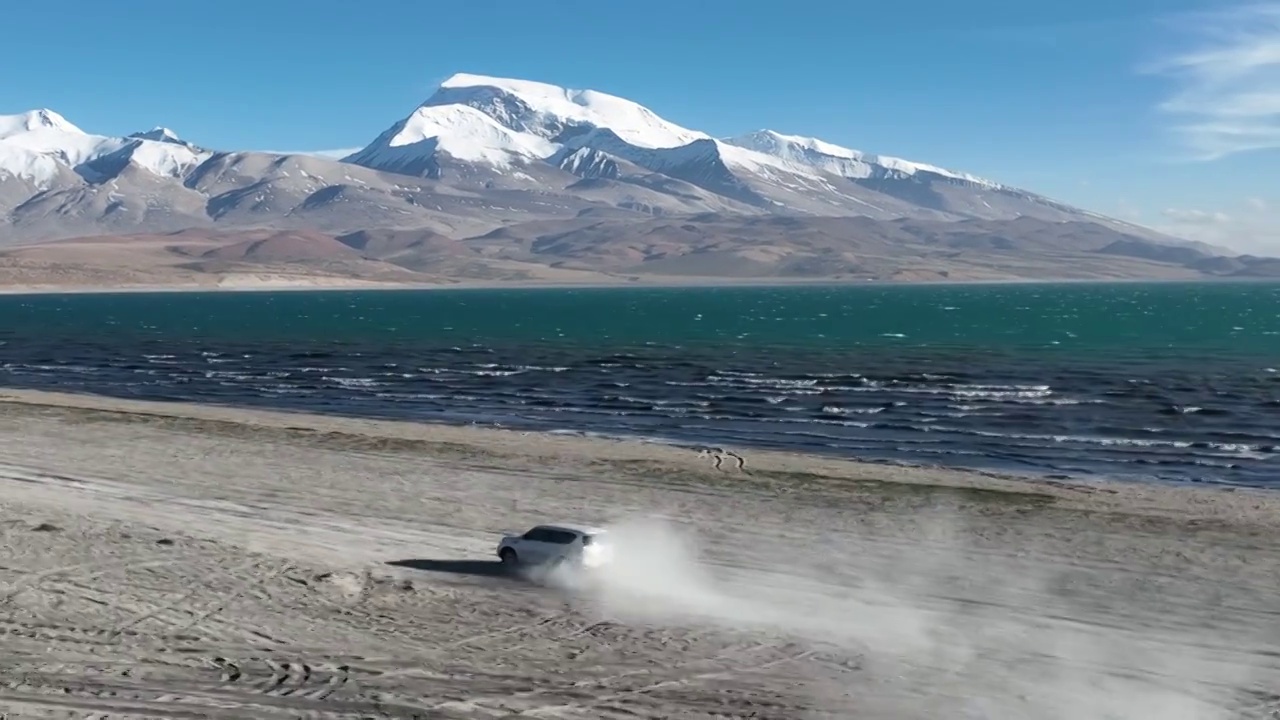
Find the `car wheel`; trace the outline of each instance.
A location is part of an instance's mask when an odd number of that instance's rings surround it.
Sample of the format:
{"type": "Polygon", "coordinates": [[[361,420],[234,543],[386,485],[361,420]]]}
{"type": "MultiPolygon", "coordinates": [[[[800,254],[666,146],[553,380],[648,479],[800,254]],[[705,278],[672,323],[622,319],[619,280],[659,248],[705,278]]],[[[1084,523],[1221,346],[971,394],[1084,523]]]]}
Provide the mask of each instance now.
{"type": "Polygon", "coordinates": [[[515,567],[519,561],[517,553],[513,549],[505,548],[498,554],[501,561],[506,567],[515,567]]]}

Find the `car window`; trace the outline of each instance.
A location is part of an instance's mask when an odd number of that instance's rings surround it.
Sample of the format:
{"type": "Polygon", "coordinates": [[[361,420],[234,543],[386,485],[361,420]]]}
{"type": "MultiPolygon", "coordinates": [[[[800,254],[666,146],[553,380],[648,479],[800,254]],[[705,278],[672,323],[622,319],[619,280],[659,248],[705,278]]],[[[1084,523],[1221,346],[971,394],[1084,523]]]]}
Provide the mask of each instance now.
{"type": "Polygon", "coordinates": [[[529,541],[566,545],[571,544],[577,539],[578,535],[574,532],[542,527],[535,527],[524,534],[522,538],[529,541]]]}
{"type": "Polygon", "coordinates": [[[595,537],[591,535],[584,535],[582,539],[582,544],[585,546],[590,546],[595,542],[595,537]]]}
{"type": "Polygon", "coordinates": [[[573,543],[577,538],[577,534],[573,532],[558,530],[548,531],[551,536],[548,541],[558,544],[565,545],[573,543]]]}

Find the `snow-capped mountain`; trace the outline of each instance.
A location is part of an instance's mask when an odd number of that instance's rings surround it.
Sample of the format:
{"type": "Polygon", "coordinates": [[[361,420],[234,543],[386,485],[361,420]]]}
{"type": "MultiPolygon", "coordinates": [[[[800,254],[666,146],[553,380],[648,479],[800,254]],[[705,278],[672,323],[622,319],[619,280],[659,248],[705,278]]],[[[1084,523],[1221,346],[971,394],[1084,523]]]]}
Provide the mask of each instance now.
{"type": "Polygon", "coordinates": [[[437,147],[418,149],[430,152],[443,151],[458,159],[478,159],[500,163],[518,159],[545,159],[578,132],[596,129],[612,129],[623,141],[640,148],[671,148],[708,137],[665,121],[646,108],[628,100],[589,90],[570,90],[542,83],[458,73],[441,84],[439,90],[406,119],[350,160],[359,162],[364,153],[384,145],[389,148],[406,148],[435,137],[437,147]]]}
{"type": "Polygon", "coordinates": [[[16,115],[0,116],[0,178],[7,176],[30,182],[39,187],[49,187],[68,169],[91,181],[101,180],[115,176],[130,166],[160,177],[177,178],[209,157],[210,153],[200,151],[180,142],[162,141],[136,136],[122,138],[93,135],[86,133],[55,112],[48,110],[36,110],[16,115]]]}
{"type": "Polygon", "coordinates": [[[477,164],[506,177],[533,173],[549,164],[577,175],[584,166],[597,175],[604,159],[627,162],[641,172],[659,173],[760,211],[820,215],[864,215],[876,218],[921,217],[937,219],[1037,217],[1056,220],[1069,219],[1074,210],[1038,196],[964,173],[888,156],[871,155],[818,140],[765,130],[723,140],[679,125],[630,100],[591,90],[573,90],[537,82],[461,74],[449,78],[417,110],[345,160],[371,168],[444,179],[452,166],[473,174],[477,164]],[[592,164],[582,165],[583,151],[591,151],[592,164]]]}
{"type": "MultiPolygon", "coordinates": [[[[535,209],[542,217],[570,217],[593,205],[608,205],[613,197],[602,200],[579,199],[568,193],[561,197],[488,199],[471,190],[459,190],[405,175],[384,173],[323,157],[254,152],[216,152],[186,141],[164,126],[118,138],[85,132],[52,110],[37,110],[14,115],[0,115],[0,246],[14,242],[106,234],[171,231],[212,226],[281,228],[347,232],[368,228],[391,227],[427,228],[454,235],[484,232],[503,223],[527,219],[535,209]]],[[[566,180],[577,181],[576,176],[552,169],[566,180]]]]}
{"type": "MultiPolygon", "coordinates": [[[[1033,232],[1019,220],[1090,223],[1127,238],[1177,244],[1175,239],[1048,200],[1033,193],[934,165],[856,151],[819,140],[766,130],[723,139],[678,124],[631,100],[592,90],[574,90],[537,82],[461,74],[448,78],[431,97],[360,150],[340,160],[319,155],[212,151],[161,126],[119,138],[87,133],[50,109],[0,117],[0,242],[109,233],[159,232],[202,227],[305,229],[342,233],[372,229],[428,231],[461,240],[520,224],[524,232],[580,231],[606,219],[610,227],[676,217],[721,233],[736,222],[753,223],[753,233],[787,233],[788,224],[757,223],[761,217],[843,219],[835,225],[823,224],[823,234],[847,226],[851,242],[870,231],[864,221],[1006,222],[1012,237],[1033,232]]],[[[1087,233],[1087,248],[1103,247],[1105,238],[1087,233]]]]}

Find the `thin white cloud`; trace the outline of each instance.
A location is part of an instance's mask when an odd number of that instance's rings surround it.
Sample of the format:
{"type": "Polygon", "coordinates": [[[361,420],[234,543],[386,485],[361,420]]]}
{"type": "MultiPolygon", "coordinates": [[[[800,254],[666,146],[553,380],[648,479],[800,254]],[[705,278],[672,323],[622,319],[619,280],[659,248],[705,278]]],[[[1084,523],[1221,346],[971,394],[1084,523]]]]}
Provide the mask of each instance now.
{"type": "Polygon", "coordinates": [[[284,155],[303,155],[319,157],[330,159],[340,159],[350,155],[362,149],[358,147],[354,148],[323,150],[291,151],[268,150],[260,151],[266,153],[284,155]]]}
{"type": "Polygon", "coordinates": [[[1168,220],[1173,222],[1190,225],[1218,225],[1231,222],[1231,217],[1222,211],[1211,212],[1195,209],[1170,208],[1163,211],[1162,215],[1168,220]]]}
{"type": "Polygon", "coordinates": [[[1276,257],[1280,255],[1280,210],[1273,204],[1261,198],[1248,198],[1237,207],[1220,210],[1208,210],[1184,208],[1170,208],[1163,211],[1159,222],[1153,224],[1156,229],[1176,237],[1204,242],[1225,247],[1241,253],[1276,257]]]}
{"type": "Polygon", "coordinates": [[[342,149],[313,151],[305,154],[334,159],[339,159],[355,153],[362,149],[361,147],[355,147],[342,149]]]}
{"type": "Polygon", "coordinates": [[[1176,89],[1159,105],[1159,110],[1171,118],[1172,128],[1181,142],[1195,159],[1212,160],[1239,153],[1280,148],[1280,0],[1270,0],[1223,11],[1185,15],[1176,24],[1192,38],[1189,46],[1147,69],[1172,78],[1176,89]]]}

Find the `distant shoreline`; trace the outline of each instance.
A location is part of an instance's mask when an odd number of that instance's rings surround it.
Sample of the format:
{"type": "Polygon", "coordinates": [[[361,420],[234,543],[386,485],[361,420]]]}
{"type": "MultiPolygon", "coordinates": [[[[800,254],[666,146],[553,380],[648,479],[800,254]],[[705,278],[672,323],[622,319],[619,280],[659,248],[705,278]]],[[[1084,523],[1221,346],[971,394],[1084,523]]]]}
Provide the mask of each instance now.
{"type": "Polygon", "coordinates": [[[118,285],[96,286],[0,285],[0,296],[214,293],[311,292],[371,291],[388,292],[478,290],[661,289],[699,289],[818,287],[838,288],[851,287],[940,287],[1036,285],[1251,284],[1280,284],[1277,278],[1106,278],[1090,279],[1068,278],[920,281],[768,278],[764,279],[726,279],[699,277],[686,280],[664,276],[650,280],[619,280],[615,282],[465,281],[450,283],[399,283],[344,281],[329,283],[310,279],[306,282],[233,285],[118,285]]]}

